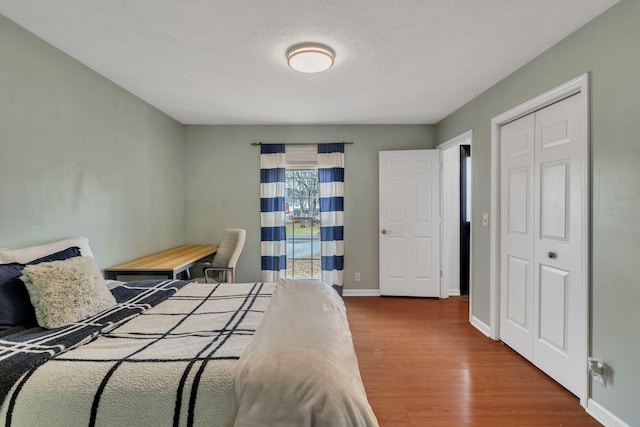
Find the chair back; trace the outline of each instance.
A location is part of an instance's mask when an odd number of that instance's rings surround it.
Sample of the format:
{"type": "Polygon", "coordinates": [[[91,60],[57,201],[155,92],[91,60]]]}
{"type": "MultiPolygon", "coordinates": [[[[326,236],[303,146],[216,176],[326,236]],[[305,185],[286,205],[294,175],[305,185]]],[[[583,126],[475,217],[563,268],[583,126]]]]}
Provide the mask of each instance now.
{"type": "Polygon", "coordinates": [[[246,230],[235,228],[229,228],[224,231],[223,239],[219,246],[217,251],[212,261],[212,267],[223,267],[234,268],[241,253],[245,242],[246,234],[246,230]]]}

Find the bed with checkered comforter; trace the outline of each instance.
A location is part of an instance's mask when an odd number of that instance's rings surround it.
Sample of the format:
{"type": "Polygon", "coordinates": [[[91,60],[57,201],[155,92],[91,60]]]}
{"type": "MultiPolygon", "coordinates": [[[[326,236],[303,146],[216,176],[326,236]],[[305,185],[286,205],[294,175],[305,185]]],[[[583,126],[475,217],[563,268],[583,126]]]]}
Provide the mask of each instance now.
{"type": "Polygon", "coordinates": [[[277,284],[199,284],[180,281],[145,281],[127,283],[112,290],[119,304],[84,321],[53,330],[33,329],[0,339],[0,424],[7,426],[123,426],[127,425],[150,426],[376,426],[377,422],[367,401],[360,376],[342,301],[330,286],[315,282],[282,281],[277,284]]]}

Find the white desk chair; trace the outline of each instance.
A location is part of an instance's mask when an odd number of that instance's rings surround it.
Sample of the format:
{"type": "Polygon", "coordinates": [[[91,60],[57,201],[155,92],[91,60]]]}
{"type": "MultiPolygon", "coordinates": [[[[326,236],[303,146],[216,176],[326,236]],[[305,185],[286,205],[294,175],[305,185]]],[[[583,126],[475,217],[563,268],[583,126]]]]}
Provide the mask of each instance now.
{"type": "Polygon", "coordinates": [[[244,245],[246,236],[246,229],[229,228],[224,231],[223,239],[213,259],[210,263],[205,263],[204,274],[205,283],[218,282],[222,282],[235,283],[235,267],[244,245]]]}

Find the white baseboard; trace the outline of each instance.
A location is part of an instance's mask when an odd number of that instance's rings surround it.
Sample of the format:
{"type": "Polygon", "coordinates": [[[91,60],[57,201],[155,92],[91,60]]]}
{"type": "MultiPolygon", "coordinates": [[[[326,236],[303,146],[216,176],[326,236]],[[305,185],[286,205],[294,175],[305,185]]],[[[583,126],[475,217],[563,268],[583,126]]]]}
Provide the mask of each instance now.
{"type": "Polygon", "coordinates": [[[473,326],[489,338],[491,335],[491,331],[490,326],[481,321],[476,317],[475,316],[471,316],[470,324],[473,326]]]}
{"type": "Polygon", "coordinates": [[[449,290],[449,294],[448,292],[449,297],[460,296],[460,291],[459,289],[457,290],[449,290]]]}
{"type": "Polygon", "coordinates": [[[347,297],[352,296],[380,296],[380,292],[379,289],[343,289],[343,296],[347,297]]]}
{"type": "Polygon", "coordinates": [[[586,412],[606,427],[631,427],[605,408],[590,398],[587,403],[586,412]]]}

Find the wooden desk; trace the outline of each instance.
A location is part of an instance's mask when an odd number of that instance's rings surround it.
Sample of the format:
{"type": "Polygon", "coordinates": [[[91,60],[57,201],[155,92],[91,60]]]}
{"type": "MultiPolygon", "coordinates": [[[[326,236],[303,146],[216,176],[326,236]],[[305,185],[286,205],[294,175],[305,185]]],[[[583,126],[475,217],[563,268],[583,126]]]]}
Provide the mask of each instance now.
{"type": "Polygon", "coordinates": [[[161,275],[166,276],[171,279],[176,279],[179,274],[187,270],[200,260],[210,257],[217,252],[218,245],[185,245],[117,265],[105,269],[104,274],[106,279],[115,279],[120,275],[137,275],[141,276],[146,275],[161,275]]]}

